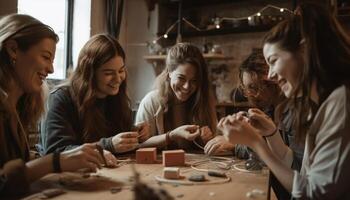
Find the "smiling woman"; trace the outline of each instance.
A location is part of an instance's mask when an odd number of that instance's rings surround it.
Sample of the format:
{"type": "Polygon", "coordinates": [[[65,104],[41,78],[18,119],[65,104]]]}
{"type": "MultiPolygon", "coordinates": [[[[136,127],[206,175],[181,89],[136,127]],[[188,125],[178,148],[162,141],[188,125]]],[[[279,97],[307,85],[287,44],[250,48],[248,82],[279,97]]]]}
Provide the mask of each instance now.
{"type": "Polygon", "coordinates": [[[0,198],[4,195],[21,195],[28,191],[31,182],[49,173],[65,171],[74,171],[83,168],[88,168],[94,170],[101,165],[100,155],[94,153],[95,146],[85,145],[61,154],[54,153],[34,160],[30,154],[27,136],[29,127],[36,126],[40,117],[44,110],[45,79],[47,75],[53,72],[53,63],[58,37],[51,28],[31,16],[25,15],[13,14],[1,18],[0,23],[0,198]]]}
{"type": "Polygon", "coordinates": [[[214,136],[216,129],[216,116],[213,96],[209,87],[208,73],[207,65],[199,49],[194,45],[187,43],[178,43],[169,50],[166,61],[166,68],[159,76],[156,81],[156,89],[145,96],[140,105],[136,118],[137,122],[150,122],[150,133],[153,137],[143,143],[143,147],[151,146],[173,148],[182,148],[188,150],[197,149],[193,142],[200,134],[199,141],[202,145],[214,136]],[[203,131],[199,131],[199,126],[203,127],[203,131]]]}
{"type": "Polygon", "coordinates": [[[85,143],[98,143],[104,150],[108,162],[107,164],[112,166],[116,165],[116,158],[110,153],[120,153],[133,150],[138,146],[139,142],[146,140],[148,137],[148,128],[147,124],[141,124],[139,128],[139,132],[132,131],[132,119],[129,101],[126,90],[126,80],[127,74],[125,66],[125,55],[124,51],[116,39],[110,35],[100,34],[92,37],[84,46],[80,52],[76,69],[68,80],[51,92],[48,105],[49,109],[46,118],[42,123],[41,142],[44,154],[56,151],[65,151],[85,143]]]}

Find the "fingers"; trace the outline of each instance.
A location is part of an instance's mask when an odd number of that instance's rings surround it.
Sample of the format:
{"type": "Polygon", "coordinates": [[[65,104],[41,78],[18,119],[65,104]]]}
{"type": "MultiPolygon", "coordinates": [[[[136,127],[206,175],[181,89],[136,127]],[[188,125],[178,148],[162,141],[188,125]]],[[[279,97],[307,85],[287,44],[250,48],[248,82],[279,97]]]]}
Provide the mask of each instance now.
{"type": "Polygon", "coordinates": [[[220,145],[219,141],[218,141],[214,139],[211,140],[205,145],[204,150],[205,154],[212,155],[216,153],[217,153],[218,148],[219,150],[220,145]]]}
{"type": "Polygon", "coordinates": [[[118,165],[117,158],[110,152],[106,150],[104,150],[104,154],[106,159],[107,165],[109,167],[116,167],[118,165]]]}
{"type": "Polygon", "coordinates": [[[137,138],[138,134],[138,132],[124,132],[117,134],[120,135],[121,138],[137,138]]]}
{"type": "Polygon", "coordinates": [[[121,144],[138,144],[138,138],[121,138],[120,143],[121,144]]]}
{"type": "Polygon", "coordinates": [[[186,131],[192,132],[190,133],[197,132],[198,131],[199,133],[199,126],[197,125],[184,125],[186,131]]]}
{"type": "Polygon", "coordinates": [[[137,148],[138,146],[138,144],[120,144],[118,147],[117,152],[120,153],[121,153],[133,150],[137,148]]]}
{"type": "Polygon", "coordinates": [[[193,133],[189,132],[189,133],[186,138],[188,140],[192,141],[201,134],[200,133],[199,129],[198,128],[197,131],[193,133]]]}

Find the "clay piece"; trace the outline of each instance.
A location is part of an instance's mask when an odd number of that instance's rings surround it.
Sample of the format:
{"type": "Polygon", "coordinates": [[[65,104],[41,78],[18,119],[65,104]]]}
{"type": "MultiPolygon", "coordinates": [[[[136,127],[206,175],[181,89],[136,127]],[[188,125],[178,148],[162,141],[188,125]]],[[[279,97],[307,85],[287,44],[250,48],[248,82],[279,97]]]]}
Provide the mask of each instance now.
{"type": "Polygon", "coordinates": [[[163,158],[163,166],[167,167],[174,166],[184,166],[185,164],[185,154],[184,150],[167,150],[162,152],[163,158]]]}
{"type": "Polygon", "coordinates": [[[141,148],[136,151],[136,163],[139,164],[151,164],[156,163],[157,157],[157,153],[156,148],[152,148],[154,147],[150,148],[141,148]]]}
{"type": "Polygon", "coordinates": [[[177,167],[164,167],[163,170],[163,177],[167,179],[178,179],[182,178],[180,176],[180,169],[177,167]]]}

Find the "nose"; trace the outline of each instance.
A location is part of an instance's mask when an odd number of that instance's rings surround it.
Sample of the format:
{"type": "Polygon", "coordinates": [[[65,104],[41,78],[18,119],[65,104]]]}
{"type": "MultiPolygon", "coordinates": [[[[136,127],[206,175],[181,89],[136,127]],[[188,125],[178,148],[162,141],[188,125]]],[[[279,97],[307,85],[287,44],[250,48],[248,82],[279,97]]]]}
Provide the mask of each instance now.
{"type": "Polygon", "coordinates": [[[276,78],[276,74],[270,66],[269,70],[267,79],[268,78],[270,80],[275,80],[276,78]]]}
{"type": "Polygon", "coordinates": [[[122,77],[122,75],[117,72],[116,73],[114,77],[115,82],[120,83],[122,79],[121,75],[122,77]]]}
{"type": "Polygon", "coordinates": [[[50,65],[49,63],[49,66],[47,68],[47,72],[48,74],[52,74],[54,71],[54,67],[52,62],[50,65]]]}
{"type": "Polygon", "coordinates": [[[184,89],[189,89],[190,87],[190,82],[188,81],[187,80],[183,86],[184,89]]]}

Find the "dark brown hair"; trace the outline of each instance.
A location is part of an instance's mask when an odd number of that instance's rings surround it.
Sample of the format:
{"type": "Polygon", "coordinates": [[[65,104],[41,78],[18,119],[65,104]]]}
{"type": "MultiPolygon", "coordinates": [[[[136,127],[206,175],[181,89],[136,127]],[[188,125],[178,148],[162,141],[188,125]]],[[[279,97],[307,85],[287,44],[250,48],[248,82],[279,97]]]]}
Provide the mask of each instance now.
{"type": "MultiPolygon", "coordinates": [[[[58,41],[58,37],[51,27],[44,24],[38,20],[28,15],[16,14],[11,14],[0,19],[0,99],[0,140],[4,141],[1,135],[4,133],[4,126],[5,120],[9,115],[13,115],[14,113],[8,109],[9,103],[7,100],[7,95],[10,91],[9,84],[13,81],[17,81],[15,72],[10,57],[4,47],[7,41],[12,40],[16,41],[19,49],[24,52],[31,48],[33,46],[39,43],[44,39],[49,38],[53,40],[57,43],[58,41]]],[[[44,111],[44,105],[46,90],[45,92],[46,84],[44,83],[41,91],[36,93],[25,93],[22,95],[17,103],[17,111],[20,119],[19,123],[23,125],[24,131],[27,132],[20,135],[20,139],[22,143],[20,151],[22,151],[28,147],[26,139],[26,135],[30,127],[36,127],[38,122],[44,111]]],[[[7,147],[0,147],[1,152],[6,151],[2,149],[7,147]]],[[[7,145],[13,145],[12,143],[7,145]]]]}
{"type": "Polygon", "coordinates": [[[318,106],[325,100],[334,89],[344,84],[348,85],[350,76],[350,39],[341,26],[335,16],[331,14],[329,10],[323,5],[319,3],[306,2],[299,5],[295,14],[288,19],[282,22],[272,29],[265,37],[263,41],[264,44],[277,44],[280,49],[293,53],[302,52],[304,61],[301,70],[299,78],[299,84],[293,97],[298,114],[296,119],[297,137],[298,141],[305,139],[307,130],[317,110],[317,106],[310,100],[311,86],[313,81],[317,81],[317,90],[319,98],[318,106]],[[297,96],[295,95],[302,93],[301,102],[297,103],[297,96]],[[312,117],[308,119],[308,112],[312,117]]]}
{"type": "Polygon", "coordinates": [[[192,95],[188,101],[190,105],[189,115],[192,120],[191,124],[192,123],[202,126],[209,126],[214,133],[216,130],[216,125],[217,121],[216,117],[214,101],[215,101],[209,84],[208,72],[208,68],[202,54],[199,49],[195,46],[191,44],[187,43],[178,43],[172,47],[169,51],[167,55],[166,62],[166,67],[162,73],[157,77],[156,84],[156,88],[159,90],[161,98],[165,101],[163,102],[167,104],[172,103],[168,100],[172,95],[172,91],[170,86],[170,82],[168,77],[170,72],[174,71],[179,65],[184,64],[190,64],[196,68],[196,78],[198,85],[196,92],[192,95]]]}
{"type": "Polygon", "coordinates": [[[78,60],[78,64],[76,69],[70,78],[69,83],[71,86],[70,92],[77,105],[80,119],[83,129],[83,138],[87,143],[100,138],[114,135],[118,132],[130,130],[132,125],[132,115],[130,107],[130,102],[126,92],[127,84],[125,79],[120,86],[118,94],[113,96],[107,96],[105,100],[105,110],[101,111],[96,105],[97,98],[96,93],[97,86],[96,79],[96,73],[98,68],[116,56],[120,56],[125,62],[125,54],[123,49],[115,38],[106,34],[100,34],[92,37],[84,46],[80,52],[78,60]]]}

